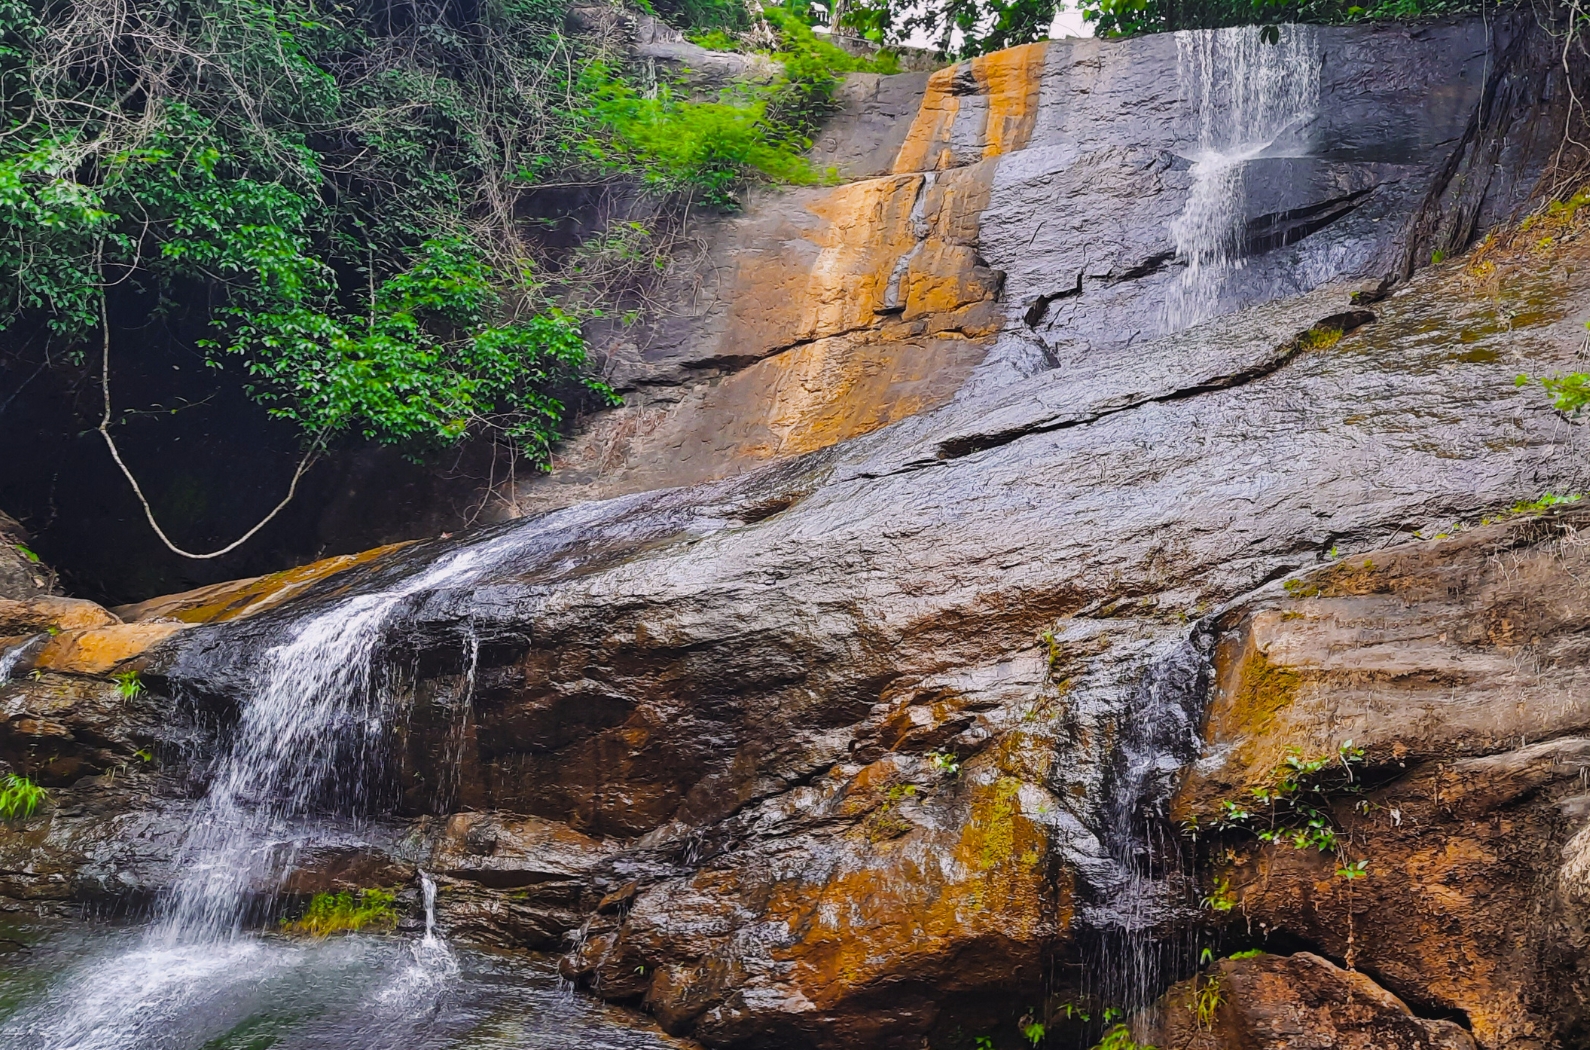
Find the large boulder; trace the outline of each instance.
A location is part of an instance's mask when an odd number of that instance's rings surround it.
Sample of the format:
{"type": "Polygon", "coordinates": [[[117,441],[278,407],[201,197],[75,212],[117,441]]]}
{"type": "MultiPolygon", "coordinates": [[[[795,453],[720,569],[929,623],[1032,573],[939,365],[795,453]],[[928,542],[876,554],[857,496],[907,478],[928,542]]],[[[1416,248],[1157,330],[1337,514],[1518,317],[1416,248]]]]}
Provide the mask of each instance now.
{"type": "Polygon", "coordinates": [[[1220,886],[1237,924],[1350,961],[1411,1002],[1469,1021],[1481,1046],[1550,1046],[1577,1023],[1589,990],[1584,951],[1590,943],[1590,809],[1584,783],[1590,772],[1590,712],[1582,693],[1590,657],[1590,511],[1570,508],[1465,530],[1452,537],[1357,554],[1265,589],[1222,614],[1204,749],[1177,797],[1178,816],[1217,822],[1226,800],[1263,811],[1253,794],[1274,786],[1276,769],[1290,758],[1334,757],[1346,742],[1366,752],[1359,784],[1339,784],[1324,801],[1340,829],[1341,849],[1328,853],[1226,832],[1209,841],[1208,884],[1220,886]],[[1363,878],[1341,878],[1343,860],[1367,862],[1363,878]]]}
{"type": "Polygon", "coordinates": [[[1341,1050],[1475,1050],[1475,1041],[1463,1027],[1449,1020],[1417,1018],[1407,1005],[1360,972],[1344,970],[1315,955],[1301,951],[1289,957],[1262,954],[1222,960],[1208,972],[1174,986],[1162,999],[1152,1032],[1145,1041],[1165,1050],[1294,1050],[1310,1048],[1341,1050]]]}

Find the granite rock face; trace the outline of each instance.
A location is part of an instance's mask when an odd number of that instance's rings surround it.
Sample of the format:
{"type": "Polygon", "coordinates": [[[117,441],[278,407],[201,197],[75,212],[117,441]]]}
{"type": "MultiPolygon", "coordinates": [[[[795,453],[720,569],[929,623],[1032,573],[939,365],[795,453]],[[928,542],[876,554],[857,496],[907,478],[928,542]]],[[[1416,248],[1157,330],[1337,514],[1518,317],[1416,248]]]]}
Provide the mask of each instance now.
{"type": "MultiPolygon", "coordinates": [[[[949,404],[842,445],[713,484],[589,503],[462,541],[492,545],[491,569],[465,587],[413,594],[392,624],[388,660],[412,671],[413,708],[396,743],[402,810],[425,827],[448,880],[443,915],[496,939],[543,946],[572,933],[564,971],[605,997],[648,1009],[669,1029],[717,1045],[910,1046],[978,1025],[1009,1024],[1057,984],[1115,981],[1114,995],[1172,963],[1098,964],[1099,945],[1142,946],[1200,924],[1198,871],[1169,871],[1150,834],[1200,749],[1206,696],[1211,747],[1226,747],[1224,703],[1241,605],[1286,590],[1264,584],[1317,564],[1334,573],[1384,558],[1386,543],[1480,519],[1528,496],[1583,487],[1582,431],[1511,376],[1571,366],[1586,320],[1584,241],[1567,235],[1546,267],[1527,253],[1483,279],[1467,264],[1425,272],[1387,300],[1354,308],[1343,284],[1260,306],[949,404]],[[456,810],[495,814],[478,834],[438,819],[456,810]]],[[[301,617],[401,579],[461,541],[414,545],[327,580],[254,617],[193,628],[155,653],[157,670],[188,694],[220,703],[249,689],[252,660],[301,617]]],[[[1407,1001],[1470,1013],[1481,1046],[1573,1023],[1494,990],[1543,973],[1486,948],[1494,982],[1444,976],[1435,962],[1473,942],[1447,939],[1443,954],[1371,971],[1407,1001]]],[[[1314,889],[1340,904],[1327,867],[1307,879],[1269,879],[1263,922],[1341,960],[1340,920],[1311,926],[1314,889]]],[[[1456,681],[1450,727],[1501,725],[1484,681],[1470,702],[1456,681]]],[[[1321,741],[1358,730],[1303,706],[1296,719],[1321,741]]],[[[1261,755],[1183,800],[1240,790],[1261,755]]],[[[1336,863],[1287,850],[1262,862],[1274,866],[1336,863]]],[[[1522,838],[1536,852],[1555,849],[1541,824],[1522,838]]],[[[1281,616],[1273,630],[1306,632],[1314,621],[1281,616]]],[[[1373,876],[1353,887],[1360,904],[1382,884],[1373,876]]],[[[1428,556],[1462,561],[1461,541],[1428,556]]],[[[1430,623],[1460,614],[1436,605],[1430,623]]]]}
{"type": "MultiPolygon", "coordinates": [[[[532,499],[572,505],[467,534],[119,611],[133,626],[192,623],[136,658],[171,726],[143,796],[118,795],[104,773],[62,779],[58,806],[4,833],[8,895],[137,895],[158,890],[186,798],[203,788],[202,756],[223,742],[277,643],[362,594],[396,594],[377,653],[395,702],[380,821],[327,828],[295,877],[300,891],[436,873],[442,922],[458,934],[561,954],[564,974],[596,995],[651,1012],[667,1030],[719,1047],[948,1047],[1080,998],[1142,1006],[1198,965],[1181,950],[1201,936],[1260,939],[1277,957],[1229,961],[1228,1045],[1282,1045],[1293,1030],[1345,1045],[1434,1045],[1495,1047],[1562,1043],[1583,1025],[1578,874],[1565,850],[1578,837],[1576,517],[1517,519],[1407,546],[1541,496],[1586,488],[1583,428],[1513,377],[1575,368],[1590,313],[1590,216],[1554,219],[1553,235],[1422,270],[1390,291],[1384,285],[1451,215],[1503,216],[1531,185],[1532,154],[1479,75],[1512,76],[1477,22],[1408,30],[1319,30],[1296,42],[1318,65],[1322,117],[1283,125],[1248,160],[1236,230],[1247,262],[1222,274],[1207,318],[1174,324],[1165,306],[1182,280],[1168,231],[1207,170],[1200,110],[1175,89],[1192,40],[1060,43],[1017,49],[938,73],[860,82],[856,127],[876,127],[920,89],[914,117],[883,150],[828,151],[862,181],[791,194],[720,229],[741,253],[675,342],[614,359],[631,390],[657,396],[653,439],[611,446],[632,467],[556,478],[532,499]],[[1334,747],[1349,733],[1367,749],[1373,808],[1341,817],[1344,842],[1381,841],[1364,879],[1337,879],[1339,858],[1230,837],[1219,854],[1176,834],[1175,819],[1205,813],[1273,771],[1277,749],[1334,747]],[[874,351],[866,384],[757,380],[810,352],[830,378],[874,351]],[[1448,185],[1499,141],[1510,164],[1478,198],[1448,185]],[[1198,908],[1220,878],[1236,889],[1248,927],[1198,908]],[[421,571],[473,550],[478,572],[411,588],[421,571]],[[1448,806],[1461,763],[1473,802],[1448,806]],[[701,459],[667,435],[691,427],[701,459]]],[[[44,678],[7,684],[7,704],[41,704],[44,678]]],[[[1491,43],[1523,62],[1504,24],[1491,43]]]]}
{"type": "Polygon", "coordinates": [[[627,405],[592,418],[561,451],[554,475],[517,491],[515,513],[722,477],[838,442],[944,403],[961,390],[988,389],[1050,368],[1085,366],[1106,346],[1139,345],[1212,316],[1304,292],[1334,279],[1403,275],[1518,212],[1556,143],[1543,129],[1560,126],[1560,97],[1541,35],[1505,21],[1349,29],[1287,28],[1283,47],[1258,44],[1256,29],[1114,41],[1063,40],[1011,49],[929,74],[854,75],[841,93],[846,106],[819,137],[813,157],[855,179],[840,187],[761,194],[741,216],[703,224],[698,262],[677,274],[663,296],[673,307],[655,323],[607,340],[605,369],[627,405]],[[1202,74],[1214,65],[1242,83],[1280,82],[1281,102],[1246,96],[1202,74]],[[1189,250],[1240,255],[1241,264],[1189,273],[1189,250]]]}

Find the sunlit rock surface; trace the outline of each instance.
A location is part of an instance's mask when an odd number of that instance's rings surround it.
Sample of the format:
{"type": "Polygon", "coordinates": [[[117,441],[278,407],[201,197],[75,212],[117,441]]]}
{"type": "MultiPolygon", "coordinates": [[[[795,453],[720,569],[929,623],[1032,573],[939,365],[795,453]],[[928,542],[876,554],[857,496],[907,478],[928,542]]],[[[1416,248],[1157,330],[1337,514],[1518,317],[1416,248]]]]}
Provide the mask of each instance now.
{"type": "MultiPolygon", "coordinates": [[[[52,806],[5,833],[4,892],[15,897],[143,899],[170,882],[169,859],[205,767],[281,645],[312,615],[384,589],[479,543],[492,553],[480,573],[396,598],[378,649],[394,705],[388,765],[371,776],[378,820],[305,829],[295,891],[435,874],[441,922],[462,936],[561,954],[561,972],[593,994],[650,1012],[666,1030],[715,1046],[918,1047],[979,1030],[1014,1036],[1017,1019],[1062,997],[1145,1005],[1197,963],[1184,949],[1216,922],[1198,899],[1227,876],[1265,944],[1322,956],[1230,962],[1230,1045],[1283,1045],[1277,1010],[1340,1045],[1452,1045],[1506,1046],[1549,1045],[1582,1025],[1578,776],[1573,516],[1487,527],[1427,546],[1402,545],[1586,483],[1583,429],[1513,377],[1575,368],[1590,313],[1590,248],[1572,219],[1546,244],[1424,269],[1388,291],[1381,278],[1428,259],[1444,228],[1502,217],[1533,184],[1525,105],[1474,112],[1483,70],[1497,71],[1517,102],[1540,71],[1518,59],[1486,58],[1483,26],[1466,22],[1407,30],[1319,30],[1321,116],[1254,161],[1252,259],[1227,275],[1214,317],[1177,330],[1162,309],[1179,276],[1165,232],[1186,201],[1195,127],[1177,85],[1175,38],[1025,47],[936,74],[859,81],[855,109],[818,150],[862,181],[786,193],[717,228],[734,262],[647,350],[616,351],[612,367],[639,397],[572,445],[569,466],[525,501],[567,508],[469,533],[118,610],[131,625],[176,631],[137,659],[163,725],[155,759],[124,773],[83,745],[52,806]],[[1288,746],[1333,747],[1349,734],[1369,750],[1377,806],[1349,833],[1372,848],[1366,879],[1336,880],[1333,857],[1236,841],[1216,867],[1171,822],[1243,790],[1288,746]],[[888,149],[847,150],[843,135],[890,125],[888,149]],[[1453,183],[1496,149],[1510,165],[1453,183]],[[1519,603],[1538,579],[1557,588],[1544,607],[1519,603]],[[596,442],[601,426],[633,428],[622,441],[596,442]]],[[[0,703],[84,739],[111,686],[85,670],[0,685],[0,703]]],[[[29,761],[53,747],[15,721],[5,745],[29,761]]]]}

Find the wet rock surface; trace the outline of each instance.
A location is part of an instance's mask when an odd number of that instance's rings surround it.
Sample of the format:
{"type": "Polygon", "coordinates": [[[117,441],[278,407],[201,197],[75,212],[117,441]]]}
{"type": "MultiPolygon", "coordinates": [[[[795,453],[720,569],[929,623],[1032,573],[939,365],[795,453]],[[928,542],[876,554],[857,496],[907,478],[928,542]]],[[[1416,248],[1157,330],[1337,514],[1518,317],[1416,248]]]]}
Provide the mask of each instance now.
{"type": "Polygon", "coordinates": [[[1581,569],[1590,514],[1572,510],[1468,530],[1454,538],[1370,552],[1292,579],[1224,614],[1205,749],[1178,797],[1182,814],[1211,816],[1225,798],[1245,800],[1288,755],[1330,755],[1347,739],[1366,750],[1364,784],[1333,804],[1345,840],[1340,855],[1236,840],[1214,851],[1210,881],[1225,880],[1241,928],[1279,931],[1372,974],[1386,987],[1431,1011],[1466,1018],[1481,1046],[1549,1046],[1575,1028],[1584,992],[1584,777],[1590,766],[1583,685],[1590,607],[1581,569]],[[1348,881],[1334,875],[1344,856],[1367,860],[1368,877],[1348,881]]]}
{"type": "MultiPolygon", "coordinates": [[[[1543,491],[1581,486],[1580,431],[1510,377],[1569,364],[1583,336],[1578,240],[1565,242],[1549,271],[1522,270],[1500,299],[1475,296],[1466,270],[1430,272],[1358,317],[1341,285],[1275,304],[949,406],[824,453],[709,487],[595,503],[486,533],[497,560],[470,588],[414,594],[396,620],[388,658],[412,671],[412,709],[396,774],[449,882],[441,914],[503,942],[576,938],[563,970],[602,996],[651,1011],[667,1028],[718,1045],[914,1045],[984,1019],[990,1026],[1042,1000],[1047,966],[1071,975],[1099,939],[1129,940],[1195,922],[1197,892],[1175,878],[1145,879],[1143,828],[1200,747],[1201,653],[1229,650],[1227,621],[1199,617],[1307,564],[1344,574],[1401,536],[1478,518],[1543,491]],[[419,818],[436,803],[491,817],[419,818]]],[[[193,628],[163,647],[155,670],[192,694],[221,698],[248,688],[250,660],[307,612],[394,580],[436,555],[424,545],[389,554],[244,621],[193,628]]],[[[1556,1021],[1499,991],[1539,971],[1502,968],[1490,985],[1453,968],[1465,942],[1440,925],[1443,947],[1401,978],[1359,942],[1356,964],[1410,1001],[1470,1013],[1480,1046],[1505,1045],[1514,1024],[1547,1032],[1556,1021]]],[[[1314,867],[1262,881],[1245,913],[1344,960],[1348,928],[1333,860],[1285,850],[1264,864],[1314,867]]],[[[1372,876],[1351,886],[1359,910],[1381,884],[1372,876]]],[[[1216,742],[1229,721],[1217,699],[1208,724],[1216,742]]],[[[1549,855],[1541,824],[1519,841],[1549,855]]]]}
{"type": "Polygon", "coordinates": [[[27,546],[30,539],[26,530],[14,519],[0,511],[0,599],[21,600],[52,593],[55,581],[53,573],[39,561],[27,546]]]}
{"type": "MultiPolygon", "coordinates": [[[[1089,367],[1104,346],[1141,344],[1205,318],[1308,291],[1333,279],[1403,275],[1519,211],[1556,146],[1540,129],[1562,123],[1546,37],[1505,19],[1343,30],[1290,26],[1286,61],[1232,74],[1255,83],[1293,75],[1300,108],[1242,128],[1222,125],[1221,97],[1203,98],[1196,49],[1172,33],[1124,41],[1068,40],[1018,47],[928,74],[854,77],[841,94],[846,106],[820,137],[813,156],[859,180],[838,188],[761,195],[739,217],[703,225],[699,263],[678,274],[667,295],[680,306],[651,325],[606,344],[607,373],[626,397],[626,407],[594,417],[559,452],[558,471],[518,494],[516,514],[647,489],[703,482],[834,444],[944,403],[959,390],[986,390],[1050,368],[1089,367]],[[1200,191],[1197,164],[1217,146],[1243,158],[1229,222],[1245,261],[1219,281],[1189,284],[1188,261],[1175,231],[1200,191]]],[[[1218,61],[1277,62],[1267,46],[1221,52],[1218,61]]]]}
{"type": "Polygon", "coordinates": [[[1342,969],[1313,954],[1302,952],[1286,957],[1270,955],[1223,960],[1206,975],[1180,984],[1169,990],[1160,1005],[1161,1019],[1149,1039],[1165,1050],[1278,1050],[1303,1047],[1338,1048],[1345,1050],[1472,1050],[1476,1045],[1471,1035],[1455,1022],[1415,1017],[1406,1005],[1363,974],[1342,969]]]}
{"type": "MultiPolygon", "coordinates": [[[[848,278],[798,332],[855,347],[906,321],[915,287],[927,319],[982,342],[941,396],[702,485],[632,492],[445,539],[120,610],[127,627],[171,632],[135,659],[152,691],[113,728],[104,667],[86,662],[5,686],[7,763],[48,771],[44,736],[63,741],[56,804],[0,836],[7,895],[141,900],[161,888],[206,766],[278,645],[314,616],[379,593],[393,598],[377,657],[395,704],[384,766],[367,774],[390,820],[315,828],[292,892],[437,876],[443,925],[495,945],[562,950],[561,973],[597,996],[650,1012],[668,1032],[727,1047],[921,1047],[1001,1030],[1059,996],[1142,1005],[1196,964],[1175,951],[1204,926],[1297,955],[1220,963],[1232,991],[1219,1025],[1165,1036],[1196,1045],[1466,1046],[1465,1018],[1479,1047],[1558,1045],[1582,1026],[1578,795],[1582,793],[1577,511],[1474,528],[1442,542],[1406,544],[1540,496],[1585,488],[1584,429],[1512,378],[1575,368],[1590,310],[1590,246],[1568,219],[1547,246],[1427,269],[1370,304],[1346,263],[1286,289],[1265,276],[1298,271],[1299,254],[1245,267],[1217,317],[1168,334],[1124,320],[1126,279],[1158,310],[1146,270],[1177,196],[1142,189],[1184,176],[1185,112],[1155,93],[1164,154],[1142,167],[1116,149],[1034,154],[1044,129],[1117,104],[1111,45],[1024,48],[921,83],[927,105],[896,148],[919,168],[832,191],[867,196],[886,245],[832,235],[848,278]],[[1368,846],[1368,876],[1339,878],[1340,857],[1232,836],[1195,845],[1173,827],[1264,780],[1288,748],[1333,749],[1348,735],[1366,749],[1364,810],[1341,814],[1343,843],[1368,846]],[[1023,272],[988,255],[989,208],[1036,210],[1066,182],[1132,190],[1140,228],[1057,233],[1023,272]],[[1002,350],[1040,270],[1084,289],[1022,337],[1036,372],[1002,350]],[[470,549],[490,559],[465,582],[399,590],[417,573],[470,549]],[[159,768],[110,775],[154,723],[159,768]],[[897,281],[924,252],[961,260],[918,285],[897,281]],[[1223,878],[1236,896],[1224,919],[1197,905],[1223,878]],[[1058,55],[1075,114],[1046,95],[1058,55]],[[1061,255],[1094,242],[1114,246],[1100,267],[1061,255]]],[[[1400,62],[1379,124],[1335,128],[1332,149],[1305,153],[1319,179],[1277,175],[1276,186],[1365,185],[1391,228],[1357,243],[1378,268],[1418,241],[1428,197],[1489,131],[1470,120],[1484,42],[1466,22],[1395,37],[1352,30],[1325,40],[1389,41],[1326,66],[1340,94],[1400,62]]],[[[738,376],[789,356],[770,337],[733,343],[738,376]]],[[[1120,45],[1173,82],[1174,40],[1120,45]]],[[[666,441],[643,455],[655,486],[673,469],[666,441]]],[[[777,244],[814,246],[844,224],[809,226],[777,244]]],[[[775,288],[810,273],[766,258],[775,288]]],[[[784,320],[746,315],[745,330],[781,331],[784,320]]],[[[647,382],[692,365],[659,357],[647,382]]],[[[1484,198],[1499,212],[1528,178],[1484,198]]],[[[1331,229],[1375,218],[1366,203],[1331,229]]]]}

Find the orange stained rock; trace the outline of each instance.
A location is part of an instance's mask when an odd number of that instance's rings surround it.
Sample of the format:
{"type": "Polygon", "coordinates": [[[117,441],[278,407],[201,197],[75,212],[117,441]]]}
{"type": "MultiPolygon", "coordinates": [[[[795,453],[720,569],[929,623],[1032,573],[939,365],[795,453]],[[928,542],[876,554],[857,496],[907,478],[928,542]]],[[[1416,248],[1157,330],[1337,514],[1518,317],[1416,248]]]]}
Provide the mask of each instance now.
{"type": "Polygon", "coordinates": [[[127,621],[170,619],[192,624],[226,621],[254,614],[280,603],[311,584],[353,567],[373,561],[408,544],[404,541],[352,554],[335,556],[264,576],[225,582],[152,599],[132,605],[118,607],[115,611],[127,621]]]}
{"type": "Polygon", "coordinates": [[[929,80],[922,103],[891,170],[897,173],[941,170],[1025,148],[1036,120],[1047,42],[1038,42],[993,53],[936,72],[929,80]],[[953,133],[963,108],[972,108],[962,98],[981,96],[981,127],[976,130],[976,155],[957,157],[952,150],[953,133]]]}
{"type": "Polygon", "coordinates": [[[1002,777],[992,783],[967,785],[973,796],[969,815],[954,839],[922,831],[874,844],[861,867],[836,873],[820,888],[788,881],[773,888],[767,918],[784,921],[798,940],[778,953],[794,965],[789,980],[821,1008],[890,979],[936,977],[974,987],[1002,972],[1008,979],[1024,968],[1034,968],[1051,939],[1069,924],[1070,886],[1051,898],[1044,862],[1049,843],[1043,828],[1022,814],[1017,780],[1002,777]],[[948,973],[934,973],[948,962],[954,963],[948,973]],[[1058,915],[1046,899],[1058,899],[1058,915]]]}
{"type": "Polygon", "coordinates": [[[922,102],[891,169],[895,173],[937,170],[954,162],[949,149],[950,136],[960,108],[960,96],[955,92],[956,80],[965,67],[958,65],[936,71],[929,79],[922,102]]]}
{"type": "Polygon", "coordinates": [[[762,387],[766,435],[742,447],[740,454],[755,457],[798,454],[831,445],[936,406],[954,392],[938,380],[945,376],[960,377],[981,351],[966,345],[966,340],[932,339],[908,342],[890,339],[886,333],[819,340],[766,361],[751,374],[733,377],[725,385],[762,387]]]}
{"type": "Polygon", "coordinates": [[[753,434],[740,451],[755,457],[796,454],[831,445],[936,406],[954,392],[941,377],[955,377],[982,353],[964,343],[992,335],[999,326],[997,277],[981,266],[974,248],[978,218],[989,197],[989,170],[951,172],[925,185],[923,177],[879,179],[846,187],[810,205],[811,212],[828,220],[819,240],[824,246],[806,284],[819,316],[808,316],[806,330],[837,333],[792,348],[726,380],[722,394],[764,406],[766,434],[753,434]],[[900,309],[899,323],[879,314],[884,309],[900,309]]]}
{"type": "Polygon", "coordinates": [[[50,629],[70,630],[112,625],[122,621],[98,604],[87,600],[48,596],[19,600],[0,599],[0,635],[27,635],[50,629]]]}
{"type": "Polygon", "coordinates": [[[50,639],[34,659],[34,669],[67,673],[98,675],[106,673],[119,664],[141,654],[152,646],[183,629],[184,624],[166,621],[124,624],[64,632],[50,639]]]}
{"type": "Polygon", "coordinates": [[[801,340],[833,335],[875,322],[878,312],[886,308],[896,262],[918,243],[911,215],[923,183],[921,176],[877,178],[840,187],[808,205],[810,211],[824,221],[811,238],[821,249],[806,278],[796,305],[802,314],[794,330],[801,340]]]}
{"type": "Polygon", "coordinates": [[[986,142],[983,157],[1000,155],[1024,148],[1030,137],[1036,120],[1045,58],[1048,47],[1047,42],[1036,42],[982,56],[973,62],[974,72],[990,97],[984,136],[986,142]]]}

